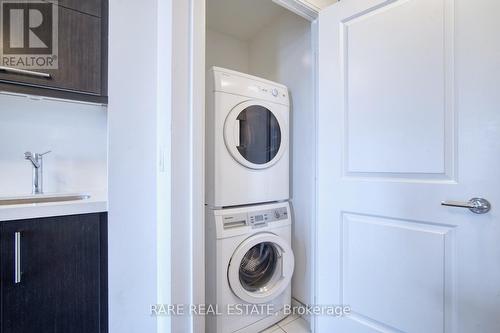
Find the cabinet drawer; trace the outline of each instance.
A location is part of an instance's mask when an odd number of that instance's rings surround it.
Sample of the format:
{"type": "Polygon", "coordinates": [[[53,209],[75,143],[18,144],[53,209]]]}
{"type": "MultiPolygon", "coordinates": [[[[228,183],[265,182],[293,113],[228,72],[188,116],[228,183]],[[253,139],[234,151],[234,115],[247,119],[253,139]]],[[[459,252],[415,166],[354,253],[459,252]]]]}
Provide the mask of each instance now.
{"type": "Polygon", "coordinates": [[[33,70],[36,72],[50,74],[50,78],[44,78],[16,73],[0,72],[0,82],[4,82],[27,85],[46,87],[65,90],[82,92],[88,94],[101,95],[101,75],[102,71],[101,56],[101,19],[99,18],[62,7],[58,7],[58,69],[50,70],[33,70]]]}

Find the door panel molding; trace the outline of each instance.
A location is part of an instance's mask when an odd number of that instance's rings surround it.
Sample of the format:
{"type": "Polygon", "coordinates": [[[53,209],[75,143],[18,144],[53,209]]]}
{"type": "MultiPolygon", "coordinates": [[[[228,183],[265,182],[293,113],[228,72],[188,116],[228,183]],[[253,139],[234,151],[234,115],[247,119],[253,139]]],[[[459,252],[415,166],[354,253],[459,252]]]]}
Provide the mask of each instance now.
{"type": "Polygon", "coordinates": [[[340,282],[339,287],[340,303],[349,305],[353,311],[348,317],[367,327],[389,332],[408,332],[417,325],[421,325],[419,332],[443,332],[442,328],[455,327],[456,310],[455,281],[456,272],[455,261],[455,226],[437,223],[403,219],[351,212],[342,212],[340,216],[341,230],[339,234],[340,254],[340,282]],[[393,304],[404,304],[407,298],[411,299],[406,308],[402,306],[394,309],[393,304]],[[440,305],[435,307],[437,297],[440,305]],[[368,275],[370,283],[365,282],[368,275]]]}
{"type": "Polygon", "coordinates": [[[392,0],[378,3],[341,21],[339,29],[340,44],[340,67],[342,78],[344,120],[343,129],[343,178],[353,177],[380,180],[444,182],[456,182],[456,127],[454,101],[454,67],[453,48],[454,32],[453,21],[454,13],[452,0],[433,1],[392,0]],[[428,50],[421,50],[422,42],[413,46],[412,41],[419,38],[426,39],[428,49],[437,50],[434,55],[428,50]],[[391,84],[400,91],[406,91],[406,96],[395,95],[388,99],[387,89],[391,90],[391,84]],[[389,68],[389,62],[394,68],[394,72],[380,73],[379,68],[389,68]],[[427,16],[431,17],[426,27],[423,23],[416,29],[417,22],[424,21],[427,16]],[[359,98],[359,93],[370,89],[372,93],[359,98]],[[384,56],[377,60],[377,53],[384,48],[384,56]],[[394,113],[395,106],[400,106],[403,111],[394,113]],[[434,86],[426,79],[433,75],[434,86]],[[367,48],[373,51],[362,54],[367,48]],[[418,95],[414,91],[419,91],[425,98],[418,95]],[[422,73],[421,67],[429,69],[422,73]],[[378,85],[379,80],[387,85],[378,85]],[[404,49],[400,44],[408,44],[404,49]]]}

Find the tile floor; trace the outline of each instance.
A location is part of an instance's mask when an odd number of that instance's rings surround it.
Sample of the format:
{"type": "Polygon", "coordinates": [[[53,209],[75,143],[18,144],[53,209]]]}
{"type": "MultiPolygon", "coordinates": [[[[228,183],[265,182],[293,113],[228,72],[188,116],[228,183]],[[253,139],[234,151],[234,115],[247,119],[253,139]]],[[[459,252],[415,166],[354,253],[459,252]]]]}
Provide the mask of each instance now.
{"type": "Polygon", "coordinates": [[[304,319],[298,316],[290,316],[273,326],[261,332],[262,333],[308,333],[310,332],[308,324],[304,319]]]}

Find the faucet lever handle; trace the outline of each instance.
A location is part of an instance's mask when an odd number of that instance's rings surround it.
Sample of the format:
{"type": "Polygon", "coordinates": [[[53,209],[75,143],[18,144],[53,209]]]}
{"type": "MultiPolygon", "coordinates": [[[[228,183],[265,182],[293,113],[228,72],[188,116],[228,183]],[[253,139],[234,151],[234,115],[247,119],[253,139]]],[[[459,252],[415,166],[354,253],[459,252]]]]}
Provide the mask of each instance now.
{"type": "Polygon", "coordinates": [[[50,149],[49,151],[47,151],[43,153],[37,154],[40,156],[42,156],[48,154],[52,152],[50,149]]]}

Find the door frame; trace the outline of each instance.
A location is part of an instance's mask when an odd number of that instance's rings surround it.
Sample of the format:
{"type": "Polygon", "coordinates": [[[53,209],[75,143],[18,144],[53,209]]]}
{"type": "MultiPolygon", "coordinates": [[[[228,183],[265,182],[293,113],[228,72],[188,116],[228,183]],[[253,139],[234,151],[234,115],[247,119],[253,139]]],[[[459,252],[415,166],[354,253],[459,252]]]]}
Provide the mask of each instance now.
{"type": "MultiPolygon", "coordinates": [[[[171,68],[172,72],[171,91],[171,106],[172,110],[171,129],[171,181],[172,185],[171,196],[171,254],[171,266],[176,268],[171,275],[171,297],[170,304],[180,304],[186,307],[205,303],[204,216],[204,184],[204,145],[205,127],[204,123],[205,107],[204,94],[205,90],[204,73],[205,61],[204,57],[205,39],[205,0],[190,0],[188,1],[171,1],[172,11],[172,41],[170,46],[172,51],[171,68]],[[197,73],[202,68],[202,74],[197,73]]],[[[191,315],[171,316],[170,332],[204,332],[205,321],[203,316],[191,315]]]]}
{"type": "MultiPolygon", "coordinates": [[[[172,201],[172,238],[189,239],[189,251],[185,251],[183,256],[175,256],[177,262],[189,263],[179,266],[172,274],[172,281],[188,281],[189,290],[184,290],[176,297],[172,296],[172,304],[205,304],[205,220],[204,216],[205,202],[204,198],[205,188],[205,151],[204,147],[205,131],[205,11],[206,0],[189,0],[188,5],[180,6],[173,5],[173,38],[172,42],[173,58],[173,82],[181,82],[178,86],[173,85],[172,118],[172,179],[178,179],[177,183],[185,186],[173,186],[172,201]],[[184,224],[179,230],[175,230],[177,224],[184,224]],[[176,222],[182,212],[184,218],[176,222]],[[178,37],[180,32],[188,33],[178,37]],[[174,151],[175,144],[180,146],[174,151]]],[[[311,22],[311,46],[314,56],[313,74],[314,90],[313,114],[315,119],[315,144],[314,151],[317,152],[318,76],[318,24],[317,20],[319,13],[316,8],[308,6],[301,0],[270,0],[311,22]]],[[[316,254],[318,250],[317,245],[317,183],[314,184],[314,210],[312,215],[311,236],[311,263],[312,268],[311,285],[312,302],[315,303],[317,296],[316,254]]],[[[203,316],[177,316],[172,318],[172,329],[176,331],[205,332],[205,320],[203,316]]],[[[316,325],[316,317],[311,317],[311,328],[314,333],[316,325]]],[[[317,156],[315,152],[315,182],[317,171],[317,156]]]]}

